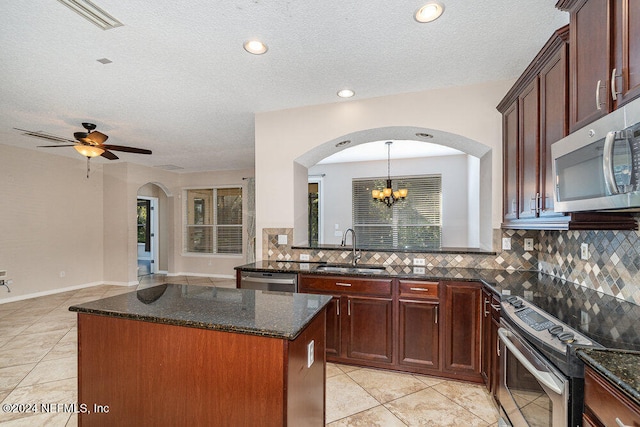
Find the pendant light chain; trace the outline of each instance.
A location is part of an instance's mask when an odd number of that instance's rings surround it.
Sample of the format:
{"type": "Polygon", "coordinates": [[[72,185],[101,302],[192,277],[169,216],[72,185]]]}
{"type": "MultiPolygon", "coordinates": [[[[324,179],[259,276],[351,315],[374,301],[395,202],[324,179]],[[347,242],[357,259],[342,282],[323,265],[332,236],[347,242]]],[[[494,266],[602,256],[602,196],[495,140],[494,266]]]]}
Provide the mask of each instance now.
{"type": "Polygon", "coordinates": [[[393,191],[392,185],[392,181],[390,175],[390,148],[393,141],[387,141],[386,144],[388,148],[388,162],[387,166],[388,174],[386,186],[383,190],[372,190],[372,197],[374,201],[379,201],[385,203],[389,207],[390,207],[399,200],[404,200],[408,193],[408,189],[404,188],[393,191]]]}

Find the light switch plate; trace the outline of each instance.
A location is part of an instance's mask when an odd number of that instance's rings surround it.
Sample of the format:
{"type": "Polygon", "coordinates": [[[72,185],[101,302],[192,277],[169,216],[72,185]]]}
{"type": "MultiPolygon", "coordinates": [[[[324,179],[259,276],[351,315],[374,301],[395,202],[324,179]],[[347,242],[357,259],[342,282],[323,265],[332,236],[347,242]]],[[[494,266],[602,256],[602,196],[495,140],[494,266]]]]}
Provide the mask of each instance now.
{"type": "Polygon", "coordinates": [[[511,238],[509,237],[504,237],[506,238],[502,238],[502,250],[511,250],[511,238]]]}
{"type": "Polygon", "coordinates": [[[413,267],[413,273],[416,274],[425,274],[425,267],[413,267]]]}
{"type": "Polygon", "coordinates": [[[300,261],[309,261],[310,259],[310,255],[308,254],[300,254],[300,261]]]}
{"type": "Polygon", "coordinates": [[[425,259],[423,258],[413,258],[413,265],[416,266],[425,266],[425,259]]]}
{"type": "Polygon", "coordinates": [[[307,368],[309,368],[313,365],[314,361],[314,339],[307,344],[307,368]]]}

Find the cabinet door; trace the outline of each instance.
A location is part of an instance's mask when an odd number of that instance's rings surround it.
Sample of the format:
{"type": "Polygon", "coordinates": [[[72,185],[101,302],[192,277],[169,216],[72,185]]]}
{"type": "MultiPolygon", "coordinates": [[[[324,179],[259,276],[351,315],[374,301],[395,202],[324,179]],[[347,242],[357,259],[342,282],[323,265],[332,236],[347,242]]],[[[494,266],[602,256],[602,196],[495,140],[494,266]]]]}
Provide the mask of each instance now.
{"type": "Polygon", "coordinates": [[[326,330],[325,347],[327,356],[339,357],[341,352],[341,347],[340,308],[340,296],[334,296],[327,306],[326,325],[326,330]]]}
{"type": "Polygon", "coordinates": [[[538,177],[539,165],[538,151],[539,141],[539,100],[538,81],[536,77],[525,89],[519,98],[519,132],[520,148],[519,167],[520,173],[519,178],[519,205],[520,211],[519,218],[531,218],[537,216],[537,200],[539,175],[538,177]]]}
{"type": "Polygon", "coordinates": [[[518,126],[518,103],[516,100],[512,106],[507,109],[503,115],[503,189],[503,217],[505,221],[517,219],[519,210],[518,205],[518,139],[519,135],[518,126]]]}
{"type": "Polygon", "coordinates": [[[615,68],[612,72],[612,84],[616,93],[616,108],[640,95],[640,2],[636,0],[615,0],[614,6],[615,10],[614,32],[615,36],[615,59],[614,64],[615,68]]]}
{"type": "Polygon", "coordinates": [[[540,125],[539,158],[540,165],[539,174],[539,216],[559,216],[563,214],[554,212],[554,190],[555,180],[553,176],[552,166],[551,145],[568,134],[568,91],[567,68],[567,52],[568,46],[563,42],[558,51],[541,71],[539,77],[540,105],[540,125]]]}
{"type": "Polygon", "coordinates": [[[498,391],[498,386],[501,376],[502,370],[500,349],[499,346],[498,330],[501,324],[494,317],[491,320],[490,345],[492,357],[491,361],[490,376],[491,389],[494,400],[498,401],[497,393],[498,391]]]}
{"type": "Polygon", "coordinates": [[[399,300],[399,364],[409,366],[434,369],[439,369],[439,348],[438,317],[439,305],[437,301],[423,301],[399,300]]]}
{"type": "Polygon", "coordinates": [[[392,299],[357,297],[347,296],[347,317],[342,317],[343,321],[347,330],[347,340],[346,344],[347,352],[346,356],[351,359],[390,363],[392,362],[393,333],[392,310],[392,299]]]}
{"type": "Polygon", "coordinates": [[[571,11],[570,22],[570,79],[571,83],[570,98],[570,132],[578,129],[611,111],[612,106],[609,88],[611,48],[609,18],[610,20],[609,0],[585,0],[571,11]]]}
{"type": "Polygon", "coordinates": [[[444,347],[444,369],[459,374],[467,374],[481,379],[480,370],[481,309],[482,305],[481,296],[481,284],[470,282],[445,282],[445,306],[446,306],[444,347]]]}

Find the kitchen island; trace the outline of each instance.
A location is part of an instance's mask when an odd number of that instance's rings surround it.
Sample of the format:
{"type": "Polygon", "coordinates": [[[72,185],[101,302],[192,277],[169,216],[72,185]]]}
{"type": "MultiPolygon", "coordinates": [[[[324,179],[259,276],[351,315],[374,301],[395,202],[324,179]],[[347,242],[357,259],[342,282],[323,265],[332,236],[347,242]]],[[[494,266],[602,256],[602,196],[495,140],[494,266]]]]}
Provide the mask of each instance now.
{"type": "Polygon", "coordinates": [[[104,426],[122,425],[141,426],[176,425],[207,426],[273,425],[324,426],[325,398],[325,325],[327,296],[166,284],[74,306],[69,309],[78,313],[78,397],[79,425],[104,426]]]}

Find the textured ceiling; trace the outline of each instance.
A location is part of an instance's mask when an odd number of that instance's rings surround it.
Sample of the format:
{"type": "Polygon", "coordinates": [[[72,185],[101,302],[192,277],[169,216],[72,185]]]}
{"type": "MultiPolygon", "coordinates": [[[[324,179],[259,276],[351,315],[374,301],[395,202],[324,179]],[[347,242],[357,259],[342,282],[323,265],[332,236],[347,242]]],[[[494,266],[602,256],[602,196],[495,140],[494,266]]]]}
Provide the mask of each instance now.
{"type": "Polygon", "coordinates": [[[13,127],[40,131],[71,138],[74,131],[81,131],[80,122],[89,121],[110,136],[109,143],[153,149],[153,156],[118,153],[122,160],[152,166],[172,164],[193,171],[253,168],[254,164],[254,113],[347,100],[336,98],[336,92],[346,86],[355,89],[357,99],[491,81],[517,78],[554,31],[568,22],[568,15],[555,9],[556,0],[442,0],[447,8],[442,18],[430,24],[417,24],[412,15],[424,1],[374,0],[271,1],[261,0],[194,0],[187,2],[171,0],[93,0],[125,25],[104,32],[55,0],[0,1],[0,143],[52,152],[59,155],[79,156],[72,148],[36,149],[43,141],[21,135],[13,127]],[[269,46],[268,54],[256,57],[243,51],[242,42],[257,36],[269,46]],[[107,57],[113,63],[103,64],[96,60],[107,57]]]}

